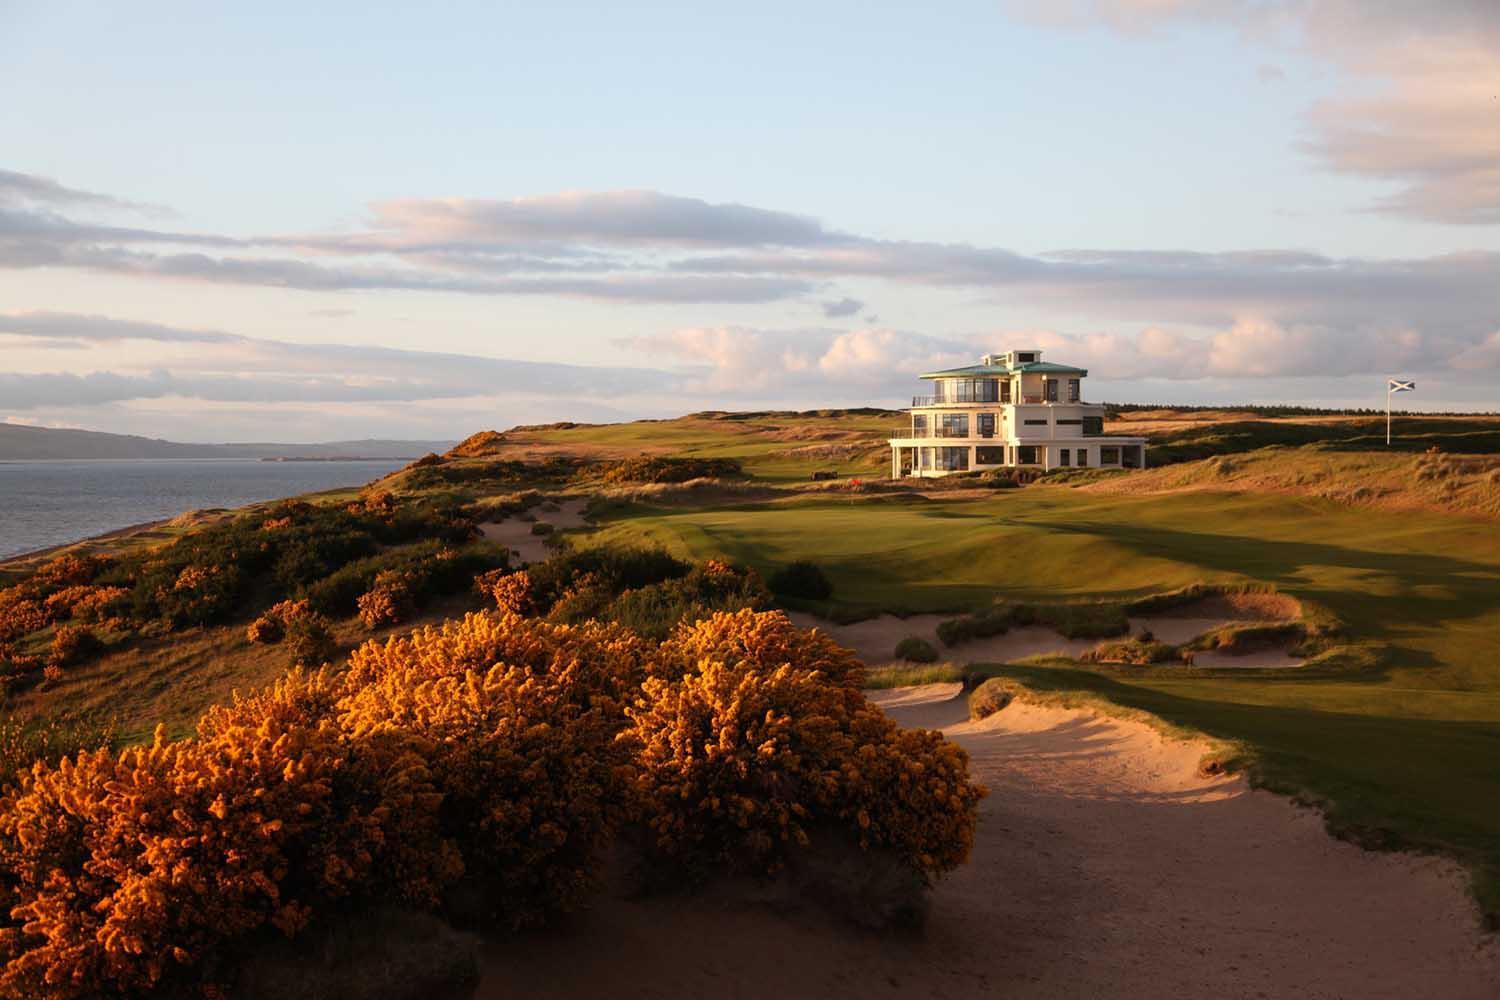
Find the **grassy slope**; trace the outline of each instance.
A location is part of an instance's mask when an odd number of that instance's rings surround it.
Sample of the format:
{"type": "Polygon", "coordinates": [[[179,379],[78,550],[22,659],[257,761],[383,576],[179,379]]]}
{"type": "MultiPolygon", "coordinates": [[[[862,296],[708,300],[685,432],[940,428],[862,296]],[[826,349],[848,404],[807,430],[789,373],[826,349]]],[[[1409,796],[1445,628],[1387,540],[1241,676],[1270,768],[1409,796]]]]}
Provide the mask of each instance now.
{"type": "Polygon", "coordinates": [[[600,538],[649,537],[695,555],[724,554],[764,569],[793,557],[812,558],[829,571],[841,602],[870,609],[928,610],[980,603],[997,594],[1034,599],[1129,596],[1200,580],[1258,579],[1332,607],[1354,634],[1386,645],[1382,675],[1316,680],[1120,678],[1076,670],[1022,670],[1033,684],[1096,689],[1116,700],[1253,748],[1260,777],[1272,787],[1326,801],[1334,824],[1348,830],[1386,830],[1407,842],[1451,849],[1477,864],[1481,896],[1489,913],[1500,913],[1500,537],[1492,523],[1349,507],[1295,496],[1199,492],[1150,497],[1100,495],[1063,488],[1034,488],[977,500],[814,500],[691,511],[626,510],[617,514],[600,538]]]}

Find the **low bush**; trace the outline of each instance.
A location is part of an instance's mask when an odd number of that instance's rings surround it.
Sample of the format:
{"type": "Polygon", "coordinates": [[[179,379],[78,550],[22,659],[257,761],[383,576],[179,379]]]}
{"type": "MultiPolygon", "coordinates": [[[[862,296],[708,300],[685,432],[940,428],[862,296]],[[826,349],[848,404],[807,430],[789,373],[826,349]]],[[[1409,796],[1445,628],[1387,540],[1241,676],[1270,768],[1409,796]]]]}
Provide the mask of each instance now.
{"type": "Polygon", "coordinates": [[[530,529],[530,533],[535,536],[547,536],[553,534],[555,529],[553,525],[542,521],[538,521],[533,523],[530,529]]]}
{"type": "Polygon", "coordinates": [[[986,718],[1008,707],[1014,696],[1013,690],[1001,679],[992,678],[980,684],[969,697],[969,711],[971,720],[978,721],[986,718]]]}
{"type": "Polygon", "coordinates": [[[1177,648],[1171,644],[1153,639],[1141,638],[1132,638],[1127,640],[1101,643],[1081,657],[1084,661],[1106,663],[1123,663],[1137,665],[1149,665],[1183,660],[1177,648]]]}
{"type": "MultiPolygon", "coordinates": [[[[908,919],[920,909],[920,887],[968,856],[982,789],[968,781],[964,752],[935,732],[902,730],[860,694],[860,663],[820,633],[798,630],[781,613],[744,611],[679,626],[659,645],[615,624],[560,625],[495,610],[358,647],[345,670],[294,670],[269,689],[204,713],[192,738],[112,751],[104,748],[29,764],[0,797],[0,994],[73,998],[197,993],[199,969],[228,970],[247,953],[265,954],[268,937],[327,928],[343,913],[374,913],[389,904],[511,926],[531,925],[582,903],[595,882],[603,850],[626,823],[636,824],[651,862],[690,876],[716,871],[762,874],[800,863],[809,891],[831,893],[841,907],[878,911],[880,921],[908,919]],[[833,867],[823,870],[817,843],[835,844],[833,867]]],[[[292,636],[319,618],[306,600],[277,604],[266,613],[292,636]]],[[[732,568],[704,566],[704,576],[740,578],[732,568]]]]}
{"type": "Polygon", "coordinates": [[[937,629],[938,638],[947,646],[954,646],[970,640],[1004,634],[1010,627],[1041,626],[1051,628],[1066,638],[1103,638],[1127,634],[1130,624],[1122,606],[1108,603],[1046,604],[1023,604],[1001,603],[985,611],[942,622],[937,629]]]}
{"type": "Polygon", "coordinates": [[[895,658],[913,663],[934,663],[938,658],[937,650],[924,638],[917,636],[911,636],[903,639],[897,643],[894,653],[895,658]]]}
{"type": "Polygon", "coordinates": [[[607,484],[650,484],[681,483],[700,478],[728,478],[744,475],[739,461],[725,458],[686,458],[646,457],[605,464],[595,469],[585,470],[585,475],[596,474],[607,484]]]}
{"type": "Polygon", "coordinates": [[[833,585],[821,568],[811,561],[799,560],[788,564],[775,572],[768,581],[771,591],[779,597],[817,601],[828,600],[833,595],[833,585]]]}
{"type": "Polygon", "coordinates": [[[103,642],[90,630],[84,627],[63,625],[57,628],[47,658],[47,666],[62,668],[75,665],[90,660],[104,648],[103,642]]]}
{"type": "Polygon", "coordinates": [[[636,788],[641,817],[651,831],[650,853],[657,867],[692,879],[723,871],[762,875],[775,873],[825,826],[847,831],[863,849],[889,850],[907,867],[927,880],[963,862],[970,849],[981,789],[968,781],[965,752],[933,731],[901,729],[853,687],[828,683],[821,673],[788,664],[773,668],[708,660],[678,679],[649,678],[630,712],[630,737],[638,746],[636,788]]]}

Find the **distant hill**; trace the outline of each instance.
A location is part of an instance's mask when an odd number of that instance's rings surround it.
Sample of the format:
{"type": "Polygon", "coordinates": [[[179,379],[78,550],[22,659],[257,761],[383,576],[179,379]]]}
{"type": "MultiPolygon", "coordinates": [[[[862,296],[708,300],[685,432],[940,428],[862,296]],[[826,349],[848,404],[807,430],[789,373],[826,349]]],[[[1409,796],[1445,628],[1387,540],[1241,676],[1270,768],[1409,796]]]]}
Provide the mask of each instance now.
{"type": "Polygon", "coordinates": [[[249,443],[199,444],[174,442],[159,439],[82,430],[42,428],[0,422],[0,461],[67,459],[168,459],[247,458],[325,459],[344,458],[415,458],[430,452],[443,452],[455,445],[454,441],[424,441],[373,439],[305,444],[253,442],[249,443]]]}

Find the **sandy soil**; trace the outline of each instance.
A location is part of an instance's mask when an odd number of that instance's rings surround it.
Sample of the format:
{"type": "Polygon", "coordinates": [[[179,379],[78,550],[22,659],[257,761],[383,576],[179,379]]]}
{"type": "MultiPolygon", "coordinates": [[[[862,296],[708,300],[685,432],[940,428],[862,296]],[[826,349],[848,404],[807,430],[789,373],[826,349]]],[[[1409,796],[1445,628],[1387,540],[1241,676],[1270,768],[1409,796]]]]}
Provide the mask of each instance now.
{"type": "MultiPolygon", "coordinates": [[[[532,522],[516,517],[511,517],[503,521],[482,523],[478,526],[484,538],[506,545],[517,558],[526,563],[543,561],[548,554],[541,536],[532,534],[532,522]]],[[[529,512],[537,521],[552,524],[558,531],[582,527],[587,524],[582,513],[588,500],[574,498],[560,501],[555,504],[558,510],[547,510],[545,504],[532,508],[529,512]]]]}
{"type": "MultiPolygon", "coordinates": [[[[1014,628],[999,636],[971,640],[954,647],[945,647],[936,636],[936,627],[952,615],[919,615],[903,618],[887,615],[848,625],[839,625],[802,612],[787,613],[800,628],[820,628],[836,642],[852,650],[869,666],[881,666],[896,662],[893,655],[897,642],[912,635],[925,638],[937,649],[941,660],[963,664],[1008,662],[1035,655],[1054,654],[1077,657],[1097,646],[1098,639],[1068,639],[1048,628],[1037,626],[1014,628]]],[[[1148,629],[1163,642],[1180,644],[1226,624],[1256,620],[1277,620],[1244,614],[1227,607],[1186,607],[1182,613],[1134,617],[1129,620],[1132,634],[1148,629]],[[1204,611],[1219,611],[1217,616],[1203,617],[1204,611]]],[[[1195,653],[1195,666],[1250,668],[1272,668],[1297,665],[1301,662],[1280,648],[1268,648],[1241,655],[1195,653]]]]}
{"type": "Polygon", "coordinates": [[[1017,703],[982,723],[969,723],[955,684],[882,692],[887,710],[904,724],[941,727],[969,750],[975,775],[989,785],[971,862],[937,886],[924,932],[890,937],[859,933],[808,912],[778,914],[758,905],[710,899],[609,899],[562,929],[490,945],[478,997],[751,998],[771,997],[1242,998],[1416,998],[1490,1000],[1500,994],[1500,946],[1483,938],[1458,868],[1432,859],[1370,853],[1326,837],[1318,817],[1233,778],[1197,776],[1200,745],[1167,742],[1145,725],[1017,703]]]}

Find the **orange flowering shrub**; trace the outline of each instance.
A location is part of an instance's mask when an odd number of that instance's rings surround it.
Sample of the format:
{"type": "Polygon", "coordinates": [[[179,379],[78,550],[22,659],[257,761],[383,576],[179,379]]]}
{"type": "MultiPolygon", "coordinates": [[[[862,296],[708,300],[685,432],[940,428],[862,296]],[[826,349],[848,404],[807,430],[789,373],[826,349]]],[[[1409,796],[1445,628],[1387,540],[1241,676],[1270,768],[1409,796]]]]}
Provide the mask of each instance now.
{"type": "Polygon", "coordinates": [[[0,594],[0,642],[9,642],[38,629],[45,628],[52,620],[43,602],[23,597],[19,588],[10,588],[0,594]]]}
{"type": "Polygon", "coordinates": [[[129,593],[127,588],[115,586],[89,588],[89,592],[72,604],[72,614],[75,619],[85,622],[100,623],[108,622],[124,616],[128,603],[129,593]]]}
{"type": "MultiPolygon", "coordinates": [[[[594,883],[599,855],[623,822],[634,820],[649,830],[656,859],[683,871],[773,872],[816,831],[834,828],[867,848],[889,852],[927,880],[961,862],[969,851],[980,789],[967,780],[964,752],[935,733],[900,730],[853,687],[858,663],[820,634],[799,632],[780,614],[723,614],[677,631],[660,647],[619,624],[564,625],[493,610],[359,647],[344,672],[295,670],[259,694],[205,712],[192,739],[141,746],[33,763],[0,796],[0,995],[70,997],[134,995],[184,983],[200,963],[233,955],[247,935],[270,927],[292,935],[337,901],[383,898],[523,926],[577,905],[594,883]]],[[[305,600],[269,608],[265,619],[291,634],[320,622],[305,600]]]]}
{"type": "Polygon", "coordinates": [[[837,826],[856,836],[861,846],[887,848],[927,879],[963,863],[970,848],[982,789],[968,781],[965,752],[938,734],[901,730],[855,688],[832,683],[820,672],[789,665],[763,670],[746,660],[734,665],[704,659],[696,671],[673,681],[651,677],[630,714],[639,770],[636,781],[641,816],[653,832],[659,860],[695,875],[719,868],[763,874],[777,872],[790,853],[808,844],[810,832],[824,826],[837,826]]]}
{"type": "Polygon", "coordinates": [[[103,644],[93,632],[83,627],[63,625],[57,628],[48,655],[47,666],[60,668],[86,661],[103,649],[103,644]]]}
{"type": "Polygon", "coordinates": [[[50,618],[54,620],[64,620],[73,616],[75,606],[91,594],[94,588],[86,584],[79,584],[66,587],[48,596],[44,601],[44,605],[50,618]]]}
{"type": "Polygon", "coordinates": [[[499,609],[519,615],[528,616],[540,613],[529,575],[524,569],[512,572],[497,570],[476,577],[475,587],[492,597],[499,609]]]}
{"type": "Polygon", "coordinates": [[[537,922],[551,912],[573,908],[593,884],[598,852],[624,812],[629,747],[616,739],[625,722],[616,693],[637,673],[644,644],[625,629],[607,626],[559,626],[507,614],[473,613],[458,621],[356,649],[346,676],[350,692],[340,704],[340,725],[356,739],[394,731],[419,738],[437,786],[444,794],[441,825],[463,853],[467,882],[481,889],[492,916],[516,926],[537,922]]]}
{"type": "Polygon", "coordinates": [[[411,744],[396,740],[350,743],[322,713],[334,685],[327,675],[293,675],[258,698],[207,714],[195,741],[167,742],[159,730],[154,744],[113,754],[104,748],[51,767],[39,763],[24,775],[0,811],[0,856],[11,923],[0,934],[0,989],[9,995],[75,997],[145,993],[182,967],[200,961],[222,942],[268,924],[290,934],[301,928],[315,909],[353,890],[378,894],[388,885],[394,894],[431,902],[434,886],[455,877],[456,856],[443,848],[435,830],[437,796],[411,744]]]}
{"type": "Polygon", "coordinates": [[[273,645],[282,641],[285,636],[285,624],[280,618],[267,614],[257,618],[247,627],[246,637],[249,642],[259,644],[273,645]]]}
{"type": "Polygon", "coordinates": [[[270,607],[247,627],[246,638],[253,643],[272,645],[285,643],[290,667],[314,667],[330,661],[338,654],[339,648],[324,617],[313,611],[309,599],[282,601],[270,607]]]}
{"type": "Polygon", "coordinates": [[[416,604],[411,577],[407,572],[386,570],[378,574],[371,589],[357,599],[358,617],[365,626],[372,629],[388,624],[394,624],[407,619],[415,612],[416,604]]]}
{"type": "Polygon", "coordinates": [[[851,651],[839,646],[822,631],[798,628],[783,612],[746,610],[735,612],[719,612],[698,622],[680,624],[667,638],[652,665],[653,672],[670,677],[694,671],[703,660],[711,660],[731,665],[745,663],[760,669],[774,669],[787,663],[804,670],[819,671],[830,681],[854,689],[861,688],[864,677],[864,666],[851,651]]]}

